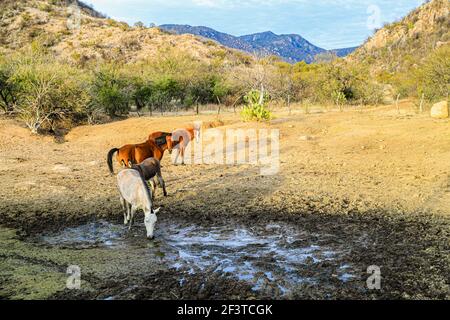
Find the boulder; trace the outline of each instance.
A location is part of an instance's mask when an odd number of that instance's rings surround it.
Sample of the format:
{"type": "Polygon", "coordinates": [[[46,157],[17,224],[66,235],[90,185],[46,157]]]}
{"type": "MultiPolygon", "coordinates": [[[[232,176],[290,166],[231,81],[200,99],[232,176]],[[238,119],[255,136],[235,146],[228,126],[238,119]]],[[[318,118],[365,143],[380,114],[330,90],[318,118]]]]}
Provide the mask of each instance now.
{"type": "Polygon", "coordinates": [[[304,135],[306,136],[301,136],[300,135],[299,140],[304,141],[308,141],[313,140],[313,137],[312,136],[304,135]]]}
{"type": "Polygon", "coordinates": [[[447,101],[443,101],[433,105],[431,109],[431,117],[433,118],[440,119],[444,119],[449,118],[449,112],[448,103],[447,101]]]}

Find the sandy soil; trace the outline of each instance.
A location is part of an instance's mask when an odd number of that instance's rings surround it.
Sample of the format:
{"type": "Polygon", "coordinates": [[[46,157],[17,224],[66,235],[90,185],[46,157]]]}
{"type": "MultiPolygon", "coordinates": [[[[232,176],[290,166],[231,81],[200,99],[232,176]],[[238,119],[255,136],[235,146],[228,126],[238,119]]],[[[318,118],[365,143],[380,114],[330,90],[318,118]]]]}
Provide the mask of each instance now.
{"type": "MultiPolygon", "coordinates": [[[[170,130],[191,124],[195,120],[203,120],[205,127],[232,128],[264,128],[281,129],[281,169],[278,175],[261,177],[256,166],[198,165],[174,166],[167,155],[163,160],[163,172],[170,195],[164,199],[159,192],[156,202],[165,217],[180,217],[210,224],[234,217],[250,222],[259,219],[263,221],[284,220],[324,234],[335,234],[334,241],[351,244],[358,237],[368,237],[370,244],[353,246],[352,258],[364,278],[365,266],[376,264],[385,266],[386,287],[380,292],[368,294],[358,290],[345,293],[337,297],[378,298],[449,298],[450,246],[450,120],[434,120],[425,115],[415,115],[409,102],[403,102],[400,115],[392,106],[356,111],[288,115],[281,112],[270,124],[242,123],[234,114],[225,114],[217,121],[216,116],[144,117],[101,125],[74,128],[65,138],[65,143],[58,143],[51,137],[35,137],[13,120],[0,120],[0,178],[2,185],[0,192],[0,220],[3,226],[16,229],[21,237],[101,218],[119,222],[122,217],[114,178],[108,174],[105,157],[110,148],[144,141],[151,131],[170,130]]],[[[309,288],[296,296],[304,298],[324,298],[320,290],[309,288]]],[[[141,290],[137,297],[158,298],[141,290]]],[[[164,273],[168,277],[175,277],[169,271],[164,273]]],[[[186,293],[185,298],[198,297],[186,293]]],[[[5,257],[12,253],[0,252],[5,257]]]]}

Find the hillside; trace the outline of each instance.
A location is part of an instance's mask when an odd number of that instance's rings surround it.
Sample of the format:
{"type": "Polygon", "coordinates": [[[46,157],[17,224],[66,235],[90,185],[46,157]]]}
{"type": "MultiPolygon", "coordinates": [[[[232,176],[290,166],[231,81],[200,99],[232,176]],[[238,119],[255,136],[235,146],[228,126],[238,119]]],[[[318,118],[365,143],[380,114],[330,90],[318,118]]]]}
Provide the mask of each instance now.
{"type": "Polygon", "coordinates": [[[370,65],[373,72],[377,74],[384,73],[391,73],[406,71],[418,64],[432,52],[436,49],[443,46],[448,46],[450,42],[450,21],[449,17],[450,3],[448,0],[433,0],[421,6],[399,21],[385,26],[374,34],[367,42],[347,58],[352,62],[357,61],[366,63],[370,65]]]}
{"type": "MultiPolygon", "coordinates": [[[[326,50],[316,46],[297,34],[278,35],[270,31],[242,36],[239,37],[217,31],[207,27],[171,24],[160,25],[161,29],[178,34],[191,34],[201,36],[216,41],[225,46],[252,53],[257,52],[262,52],[266,54],[279,56],[288,62],[295,63],[303,60],[309,63],[314,61],[315,55],[327,52],[326,50]]],[[[342,57],[348,55],[357,48],[345,48],[341,49],[332,50],[337,56],[342,57]]]]}
{"type": "Polygon", "coordinates": [[[72,8],[69,1],[53,0],[49,1],[1,1],[0,6],[1,10],[0,19],[0,52],[13,52],[35,41],[50,49],[60,59],[76,65],[85,65],[91,61],[100,62],[130,63],[147,59],[157,54],[162,50],[173,48],[189,53],[195,59],[206,61],[212,61],[217,57],[230,62],[248,62],[250,58],[238,51],[232,50],[206,40],[190,35],[176,35],[168,33],[157,28],[131,27],[127,24],[110,19],[81,2],[78,2],[80,10],[72,8]]]}

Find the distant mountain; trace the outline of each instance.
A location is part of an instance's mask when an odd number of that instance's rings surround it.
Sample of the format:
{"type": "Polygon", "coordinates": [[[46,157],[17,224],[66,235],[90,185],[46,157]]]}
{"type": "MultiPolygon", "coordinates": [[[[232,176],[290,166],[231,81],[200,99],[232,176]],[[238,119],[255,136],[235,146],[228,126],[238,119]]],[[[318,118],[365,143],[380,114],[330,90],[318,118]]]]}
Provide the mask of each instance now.
{"type": "Polygon", "coordinates": [[[217,31],[211,28],[200,26],[181,25],[171,24],[165,24],[158,27],[166,31],[178,34],[191,34],[214,40],[227,47],[238,49],[249,52],[252,51],[252,46],[239,38],[228,34],[217,31]]]}
{"type": "Polygon", "coordinates": [[[277,35],[269,31],[270,32],[259,33],[243,36],[239,38],[252,46],[253,51],[257,51],[260,50],[264,52],[282,57],[285,60],[289,62],[296,62],[304,60],[309,63],[313,61],[315,56],[319,54],[327,51],[312,44],[300,36],[295,34],[287,35],[277,35]]]}
{"type": "MultiPolygon", "coordinates": [[[[208,27],[170,24],[158,26],[164,30],[178,34],[191,34],[204,37],[216,41],[225,46],[236,49],[252,53],[257,52],[262,52],[268,54],[279,56],[285,60],[292,63],[304,60],[309,63],[314,61],[315,55],[330,52],[314,45],[299,35],[295,34],[278,35],[270,31],[237,37],[232,35],[220,32],[208,27]]],[[[343,49],[332,50],[337,56],[344,57],[352,52],[357,48],[347,48],[343,49]]]]}
{"type": "Polygon", "coordinates": [[[339,57],[343,57],[347,56],[352,53],[360,47],[352,47],[348,48],[338,49],[331,50],[329,51],[335,54],[339,57]]]}

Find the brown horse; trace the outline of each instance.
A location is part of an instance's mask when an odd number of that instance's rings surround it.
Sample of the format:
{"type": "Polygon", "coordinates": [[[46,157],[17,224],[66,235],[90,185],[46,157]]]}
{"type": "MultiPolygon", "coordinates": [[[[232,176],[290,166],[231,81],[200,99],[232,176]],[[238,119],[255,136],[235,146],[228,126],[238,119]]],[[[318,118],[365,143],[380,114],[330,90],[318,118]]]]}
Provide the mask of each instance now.
{"type": "Polygon", "coordinates": [[[120,148],[114,148],[109,151],[107,157],[107,161],[108,167],[111,173],[114,174],[112,158],[117,151],[117,160],[120,166],[125,167],[131,168],[133,164],[138,164],[144,161],[145,159],[153,157],[159,161],[163,159],[164,152],[161,148],[152,141],[147,141],[140,144],[132,144],[123,146],[120,148]]]}
{"type": "Polygon", "coordinates": [[[148,140],[149,141],[151,141],[157,145],[164,153],[167,149],[171,155],[173,147],[172,138],[172,134],[170,133],[158,131],[159,132],[154,132],[149,135],[148,140]]]}

